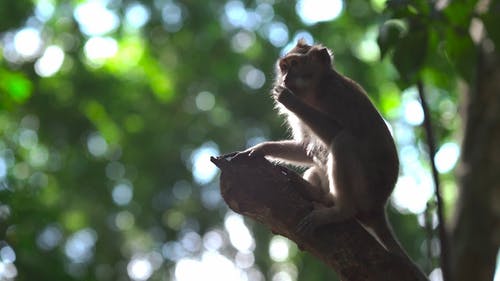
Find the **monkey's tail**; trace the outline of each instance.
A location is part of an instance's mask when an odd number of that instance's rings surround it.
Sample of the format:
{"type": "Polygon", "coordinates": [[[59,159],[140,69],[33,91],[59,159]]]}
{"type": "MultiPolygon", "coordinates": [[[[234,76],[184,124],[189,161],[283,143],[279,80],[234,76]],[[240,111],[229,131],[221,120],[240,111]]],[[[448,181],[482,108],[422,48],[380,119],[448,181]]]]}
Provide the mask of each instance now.
{"type": "Polygon", "coordinates": [[[400,243],[395,236],[390,224],[387,219],[384,209],[373,211],[369,213],[371,214],[361,216],[357,218],[357,219],[366,230],[382,245],[390,252],[402,257],[411,262],[411,260],[407,253],[403,248],[400,243]]]}

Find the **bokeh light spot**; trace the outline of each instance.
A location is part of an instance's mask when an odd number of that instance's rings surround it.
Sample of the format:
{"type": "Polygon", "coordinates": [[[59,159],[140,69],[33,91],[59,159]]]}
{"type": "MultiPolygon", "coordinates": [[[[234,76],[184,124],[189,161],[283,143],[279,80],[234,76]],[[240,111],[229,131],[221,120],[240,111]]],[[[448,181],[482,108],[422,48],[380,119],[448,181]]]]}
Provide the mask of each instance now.
{"type": "Polygon", "coordinates": [[[333,20],[338,17],[341,13],[343,9],[343,0],[298,0],[296,7],[296,11],[299,16],[304,23],[311,25],[320,22],[333,20]]]}
{"type": "Polygon", "coordinates": [[[287,43],[289,36],[288,28],[284,23],[278,22],[270,23],[268,35],[270,43],[277,47],[281,47],[283,46],[287,43]]]}
{"type": "Polygon", "coordinates": [[[133,193],[132,188],[129,184],[121,183],[120,183],[113,188],[112,195],[113,200],[116,204],[121,206],[126,205],[130,202],[133,196],[133,193]]]}
{"type": "Polygon", "coordinates": [[[453,169],[459,157],[460,153],[460,148],[458,144],[449,142],[442,145],[436,153],[434,160],[435,160],[437,170],[441,173],[446,173],[453,169]]]}
{"type": "Polygon", "coordinates": [[[56,225],[49,225],[43,229],[37,237],[36,241],[39,248],[46,251],[51,250],[58,246],[62,239],[62,232],[58,226],[56,225]]]}
{"type": "Polygon", "coordinates": [[[420,103],[416,100],[408,100],[410,101],[405,101],[403,105],[404,117],[405,121],[409,124],[414,126],[418,126],[423,123],[424,117],[424,113],[420,103]]]}
{"type": "Polygon", "coordinates": [[[202,243],[201,238],[198,233],[191,231],[185,234],[180,240],[180,242],[184,249],[185,249],[190,252],[194,253],[200,250],[201,248],[202,243]]]}
{"type": "Polygon", "coordinates": [[[219,155],[219,150],[216,144],[212,142],[207,142],[197,149],[193,151],[191,155],[190,160],[192,167],[192,173],[194,178],[197,183],[201,184],[205,184],[209,182],[214,178],[217,173],[217,167],[210,162],[210,157],[213,156],[219,155]]]}
{"type": "Polygon", "coordinates": [[[134,280],[141,281],[146,280],[152,275],[153,271],[153,267],[151,263],[148,259],[144,258],[134,258],[128,263],[127,267],[127,271],[130,278],[134,280]]]}
{"type": "Polygon", "coordinates": [[[97,133],[92,133],[87,139],[87,148],[90,153],[94,156],[96,157],[100,157],[105,155],[108,149],[108,145],[106,141],[101,135],[97,133]]]}
{"type": "Polygon", "coordinates": [[[0,180],[4,178],[7,174],[7,164],[4,158],[2,157],[0,157],[0,180]]]}
{"type": "Polygon", "coordinates": [[[8,246],[3,246],[0,250],[0,260],[5,263],[14,263],[16,259],[16,254],[12,247],[8,246]]]}
{"type": "Polygon", "coordinates": [[[105,6],[108,1],[89,0],[77,6],[74,11],[74,16],[79,25],[82,32],[89,36],[102,35],[115,30],[119,24],[119,18],[116,13],[110,10],[105,6]]]}
{"type": "Polygon", "coordinates": [[[235,27],[242,27],[246,21],[248,16],[247,12],[242,1],[228,1],[225,5],[225,14],[230,24],[235,27]]]}
{"type": "Polygon", "coordinates": [[[89,60],[93,62],[98,63],[105,59],[110,58],[115,56],[118,51],[118,45],[115,39],[108,37],[92,37],[84,44],[84,51],[85,55],[89,60]]]}
{"type": "Polygon", "coordinates": [[[189,281],[208,280],[231,281],[241,281],[248,280],[245,273],[236,267],[233,262],[226,257],[216,252],[205,252],[202,256],[200,260],[185,258],[181,259],[175,266],[175,277],[177,281],[189,281]]]}
{"type": "Polygon", "coordinates": [[[26,149],[30,149],[34,147],[38,142],[38,137],[37,132],[31,129],[22,129],[19,134],[19,138],[18,139],[21,146],[26,149]]]}
{"type": "Polygon", "coordinates": [[[254,67],[250,65],[245,65],[240,68],[239,73],[239,77],[242,82],[250,88],[253,89],[257,89],[261,88],[264,84],[266,80],[264,73],[261,70],[254,67]]]}
{"type": "Polygon", "coordinates": [[[123,212],[119,212],[115,217],[115,224],[118,229],[122,230],[126,230],[131,229],[135,222],[135,218],[132,213],[131,213],[127,211],[121,211],[123,212]]]}
{"type": "Polygon", "coordinates": [[[195,101],[197,108],[202,111],[208,111],[212,109],[214,107],[215,103],[215,98],[213,94],[209,92],[206,91],[202,91],[204,92],[201,92],[196,96],[195,101]]]}
{"type": "Polygon", "coordinates": [[[251,233],[247,226],[245,224],[242,216],[234,213],[229,213],[226,217],[224,223],[225,228],[229,234],[231,244],[237,249],[241,252],[247,253],[245,252],[253,251],[255,247],[255,243],[251,233]]]}
{"type": "Polygon", "coordinates": [[[51,0],[37,0],[36,3],[35,11],[35,15],[38,19],[42,21],[46,21],[50,19],[53,15],[55,10],[55,7],[51,0]]]}
{"type": "Polygon", "coordinates": [[[40,58],[36,61],[35,66],[35,70],[38,75],[42,77],[48,77],[53,75],[58,72],[62,65],[63,64],[65,55],[62,49],[57,46],[53,45],[48,47],[40,58]]]}
{"type": "Polygon", "coordinates": [[[181,7],[177,4],[172,2],[168,2],[163,6],[162,13],[162,17],[164,24],[165,29],[170,32],[175,32],[179,30],[182,26],[182,24],[183,16],[181,7]]]}
{"type": "Polygon", "coordinates": [[[244,31],[240,31],[233,36],[231,40],[231,44],[232,50],[238,53],[240,53],[244,52],[249,48],[255,43],[255,34],[252,32],[244,31]]]}
{"type": "Polygon", "coordinates": [[[355,49],[355,53],[357,57],[366,62],[375,62],[379,60],[380,56],[380,50],[378,45],[376,41],[376,32],[367,32],[367,33],[364,39],[359,43],[355,49]]]}
{"type": "Polygon", "coordinates": [[[149,19],[150,15],[150,11],[143,5],[139,3],[133,3],[132,5],[128,6],[125,12],[125,17],[127,24],[134,28],[139,28],[146,24],[149,19]]]}
{"type": "Polygon", "coordinates": [[[247,269],[251,267],[255,264],[255,257],[253,253],[251,252],[244,253],[240,252],[238,252],[235,257],[235,263],[239,268],[243,269],[247,269]]]}
{"type": "Polygon", "coordinates": [[[14,280],[18,273],[17,269],[13,263],[9,263],[0,261],[0,276],[1,280],[14,280]]]}
{"type": "Polygon", "coordinates": [[[38,145],[29,151],[29,160],[30,164],[34,167],[42,167],[46,165],[49,159],[49,152],[46,147],[41,145],[38,145]]]}
{"type": "Polygon", "coordinates": [[[274,9],[272,5],[264,2],[259,4],[258,5],[255,10],[255,11],[262,21],[263,22],[269,22],[274,18],[275,12],[274,14],[274,9]]]}
{"type": "Polygon", "coordinates": [[[219,231],[214,230],[207,232],[203,237],[203,245],[205,249],[212,251],[217,251],[225,245],[224,238],[223,240],[222,233],[219,231]]]}
{"type": "Polygon", "coordinates": [[[66,242],[64,250],[66,255],[72,262],[79,263],[89,262],[93,257],[93,252],[95,243],[97,239],[97,235],[95,231],[89,228],[85,228],[77,232],[70,236],[66,242]]]}
{"type": "Polygon", "coordinates": [[[285,238],[278,236],[274,236],[270,242],[269,247],[269,254],[272,259],[277,262],[281,262],[285,261],[288,257],[289,253],[289,243],[285,238]]]}
{"type": "Polygon", "coordinates": [[[42,39],[39,31],[33,28],[24,28],[17,32],[14,38],[14,46],[17,53],[23,57],[28,59],[33,57],[37,55],[40,50],[42,46],[42,39]]]}
{"type": "Polygon", "coordinates": [[[422,179],[419,183],[414,177],[408,176],[403,176],[399,178],[392,195],[392,201],[395,207],[400,211],[405,213],[410,212],[414,214],[420,214],[426,210],[428,200],[433,196],[434,189],[430,178],[422,179]]]}

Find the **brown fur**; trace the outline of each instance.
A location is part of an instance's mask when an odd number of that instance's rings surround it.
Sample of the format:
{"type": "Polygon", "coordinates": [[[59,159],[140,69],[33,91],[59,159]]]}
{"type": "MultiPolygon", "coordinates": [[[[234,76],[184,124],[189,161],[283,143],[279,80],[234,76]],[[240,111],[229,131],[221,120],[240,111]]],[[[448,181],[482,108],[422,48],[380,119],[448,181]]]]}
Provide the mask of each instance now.
{"type": "Polygon", "coordinates": [[[302,39],[292,50],[277,62],[277,77],[273,92],[279,112],[285,115],[293,134],[293,140],[265,142],[253,147],[242,153],[257,153],[292,164],[309,167],[303,177],[312,184],[308,192],[310,199],[322,203],[301,221],[298,226],[298,232],[311,233],[318,226],[350,219],[357,219],[368,229],[374,232],[376,237],[388,250],[401,255],[406,255],[395,239],[385,218],[385,204],[393,189],[398,176],[399,163],[395,144],[388,128],[383,119],[362,88],[355,82],[332,69],[332,52],[320,45],[309,46],[302,39]]]}

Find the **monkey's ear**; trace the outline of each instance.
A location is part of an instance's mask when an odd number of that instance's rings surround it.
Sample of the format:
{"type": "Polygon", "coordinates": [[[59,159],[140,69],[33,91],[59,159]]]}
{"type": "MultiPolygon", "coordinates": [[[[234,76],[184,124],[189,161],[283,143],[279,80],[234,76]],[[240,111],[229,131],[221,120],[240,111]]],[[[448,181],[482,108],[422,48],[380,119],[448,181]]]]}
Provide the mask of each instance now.
{"type": "Polygon", "coordinates": [[[299,39],[296,45],[296,47],[299,47],[300,48],[308,46],[308,45],[305,39],[303,37],[299,39]]]}
{"type": "Polygon", "coordinates": [[[327,48],[321,47],[323,48],[319,48],[312,51],[311,54],[317,61],[324,65],[329,67],[331,66],[333,54],[327,48]]]}

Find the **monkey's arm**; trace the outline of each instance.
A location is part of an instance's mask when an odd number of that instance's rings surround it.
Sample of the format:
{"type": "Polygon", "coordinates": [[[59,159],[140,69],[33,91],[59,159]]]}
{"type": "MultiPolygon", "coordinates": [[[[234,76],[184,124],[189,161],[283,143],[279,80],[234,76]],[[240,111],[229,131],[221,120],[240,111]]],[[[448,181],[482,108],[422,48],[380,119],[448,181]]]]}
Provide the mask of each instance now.
{"type": "Polygon", "coordinates": [[[240,153],[259,154],[263,156],[268,156],[274,159],[278,160],[282,160],[288,163],[293,164],[304,165],[309,166],[314,164],[313,159],[307,152],[303,144],[297,141],[293,140],[285,140],[281,141],[270,141],[261,143],[254,146],[240,153]]]}
{"type": "Polygon", "coordinates": [[[330,145],[331,141],[338,135],[338,133],[344,129],[338,121],[304,103],[298,98],[288,89],[284,87],[278,87],[275,94],[275,98],[289,110],[296,114],[298,118],[302,120],[318,137],[324,141],[326,145],[330,145]]]}
{"type": "MultiPolygon", "coordinates": [[[[267,156],[277,160],[281,160],[287,163],[302,166],[314,166],[314,161],[311,155],[308,154],[302,143],[292,140],[285,140],[281,141],[269,141],[258,144],[244,151],[227,154],[219,157],[227,159],[241,158],[257,156],[267,156]]],[[[303,185],[298,185],[299,191],[305,197],[310,199],[311,201],[320,202],[326,205],[331,205],[331,198],[327,196],[327,192],[321,185],[317,179],[313,182],[307,182],[303,185]]],[[[283,174],[288,174],[292,177],[297,176],[297,174],[280,165],[283,174]]],[[[313,173],[307,173],[309,178],[314,177],[313,173]]],[[[307,171],[316,171],[317,169],[311,168],[307,171]]]]}

